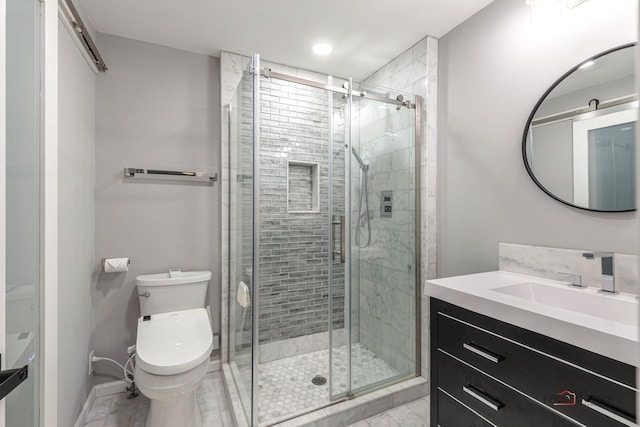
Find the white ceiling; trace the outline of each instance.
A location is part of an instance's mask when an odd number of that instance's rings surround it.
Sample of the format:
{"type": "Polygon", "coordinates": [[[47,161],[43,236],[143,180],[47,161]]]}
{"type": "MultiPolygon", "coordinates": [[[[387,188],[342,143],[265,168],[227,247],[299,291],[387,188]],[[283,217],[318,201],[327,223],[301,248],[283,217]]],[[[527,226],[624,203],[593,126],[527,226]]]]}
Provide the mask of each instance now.
{"type": "Polygon", "coordinates": [[[491,0],[328,0],[321,1],[298,0],[76,0],[81,3],[97,31],[218,57],[221,50],[247,55],[259,52],[263,59],[334,75],[362,80],[427,35],[440,37],[493,1],[491,0]],[[311,53],[311,46],[318,41],[327,41],[334,45],[334,52],[325,58],[311,53]]]}

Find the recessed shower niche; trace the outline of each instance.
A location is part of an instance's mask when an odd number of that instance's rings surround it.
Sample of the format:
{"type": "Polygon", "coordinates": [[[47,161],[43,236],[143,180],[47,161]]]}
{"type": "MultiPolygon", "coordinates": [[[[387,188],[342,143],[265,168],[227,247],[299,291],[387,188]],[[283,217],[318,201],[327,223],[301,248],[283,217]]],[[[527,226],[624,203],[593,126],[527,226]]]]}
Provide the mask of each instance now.
{"type": "Polygon", "coordinates": [[[287,211],[290,213],[317,213],[319,208],[319,167],[318,163],[302,162],[289,160],[287,163],[287,211]]]}

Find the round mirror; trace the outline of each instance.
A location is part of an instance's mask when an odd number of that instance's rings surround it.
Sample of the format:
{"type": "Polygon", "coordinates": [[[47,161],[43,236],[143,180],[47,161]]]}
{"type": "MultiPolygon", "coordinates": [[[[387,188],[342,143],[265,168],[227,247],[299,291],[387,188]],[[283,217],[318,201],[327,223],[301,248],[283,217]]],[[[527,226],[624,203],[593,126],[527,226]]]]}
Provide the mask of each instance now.
{"type": "Polygon", "coordinates": [[[619,212],[635,210],[635,133],[638,111],[638,99],[635,88],[635,49],[633,43],[601,53],[579,64],[564,75],[550,87],[538,102],[530,115],[524,132],[522,149],[525,166],[532,179],[546,193],[560,202],[582,209],[606,212],[619,212]]]}

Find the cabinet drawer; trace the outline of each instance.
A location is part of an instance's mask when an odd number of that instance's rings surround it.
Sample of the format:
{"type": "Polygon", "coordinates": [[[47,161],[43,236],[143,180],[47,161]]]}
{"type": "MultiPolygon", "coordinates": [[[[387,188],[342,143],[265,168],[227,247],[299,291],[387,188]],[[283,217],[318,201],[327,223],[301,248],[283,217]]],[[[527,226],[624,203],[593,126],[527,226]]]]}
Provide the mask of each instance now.
{"type": "MultiPolygon", "coordinates": [[[[528,346],[548,355],[570,362],[587,370],[598,373],[606,377],[631,387],[636,387],[636,373],[635,367],[577,347],[541,334],[524,329],[459,307],[436,299],[432,299],[432,315],[438,313],[458,319],[476,327],[528,346]]],[[[437,316],[434,323],[443,316],[437,316]]],[[[557,326],[561,328],[562,324],[557,326]]]]}
{"type": "Polygon", "coordinates": [[[625,424],[615,420],[616,415],[630,421],[635,418],[635,391],[625,386],[584,370],[571,363],[567,363],[518,344],[512,341],[478,329],[440,313],[437,320],[438,348],[522,392],[541,403],[582,423],[600,427],[619,427],[625,424]],[[599,407],[616,414],[612,417],[601,413],[599,407]],[[598,407],[588,406],[582,403],[582,399],[594,402],[598,407]]]}
{"type": "MultiPolygon", "coordinates": [[[[441,352],[438,352],[437,357],[438,384],[440,389],[445,391],[468,407],[499,427],[575,427],[574,423],[520,394],[503,385],[489,377],[441,352]]],[[[440,401],[438,401],[438,422],[443,427],[448,427],[439,421],[444,416],[440,410],[440,401]]],[[[455,424],[451,427],[459,427],[465,424],[455,424]]],[[[592,425],[602,427],[601,423],[592,425]]]]}
{"type": "Polygon", "coordinates": [[[437,425],[441,427],[492,427],[492,425],[486,422],[480,417],[441,391],[438,391],[438,404],[437,408],[438,412],[438,416],[437,425]]]}

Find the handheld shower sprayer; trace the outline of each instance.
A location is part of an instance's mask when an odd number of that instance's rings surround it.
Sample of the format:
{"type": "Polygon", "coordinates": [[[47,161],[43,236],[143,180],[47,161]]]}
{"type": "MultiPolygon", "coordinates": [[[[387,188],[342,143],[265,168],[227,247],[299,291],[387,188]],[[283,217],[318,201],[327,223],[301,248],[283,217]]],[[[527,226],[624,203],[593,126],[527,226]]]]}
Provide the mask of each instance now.
{"type": "Polygon", "coordinates": [[[359,209],[359,217],[356,232],[356,243],[358,247],[363,248],[367,247],[369,245],[371,237],[371,232],[370,217],[368,203],[368,177],[369,165],[364,163],[364,162],[355,149],[352,147],[351,151],[359,166],[362,171],[360,186],[359,209]]]}

